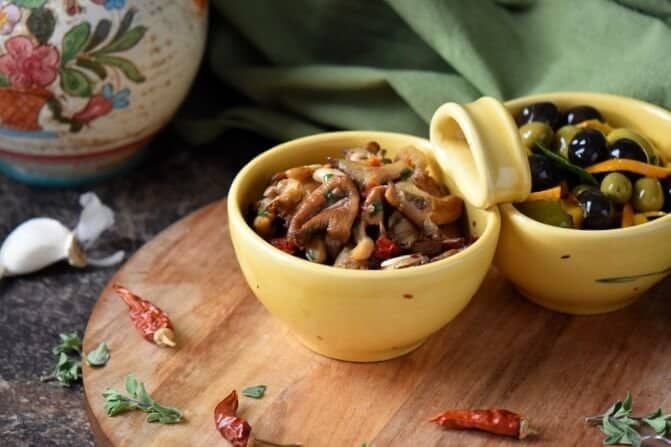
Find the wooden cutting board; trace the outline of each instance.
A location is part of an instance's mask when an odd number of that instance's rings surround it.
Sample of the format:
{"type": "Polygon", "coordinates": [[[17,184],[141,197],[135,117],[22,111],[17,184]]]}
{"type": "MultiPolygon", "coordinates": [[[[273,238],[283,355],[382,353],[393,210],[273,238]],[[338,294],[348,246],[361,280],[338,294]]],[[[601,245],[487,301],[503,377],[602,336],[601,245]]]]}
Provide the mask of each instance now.
{"type": "Polygon", "coordinates": [[[104,369],[84,368],[84,382],[90,418],[99,446],[151,446],[208,447],[228,445],[214,428],[213,407],[232,390],[258,384],[269,386],[263,400],[241,398],[240,414],[249,420],[257,436],[277,442],[300,442],[305,446],[357,447],[364,442],[385,446],[515,446],[527,444],[480,433],[443,431],[426,420],[443,409],[459,407],[503,407],[526,414],[544,433],[532,446],[600,446],[602,437],[598,429],[585,426],[583,417],[600,413],[631,390],[636,413],[647,413],[660,405],[671,410],[671,281],[663,282],[638,302],[619,312],[593,317],[574,317],[548,311],[519,297],[496,271],[492,270],[466,310],[419,349],[402,358],[374,364],[356,364],[326,359],[303,348],[280,322],[271,317],[254,297],[240,273],[229,238],[224,200],[206,207],[168,228],[131,258],[112,280],[155,302],[171,315],[180,342],[177,350],[159,348],[143,340],[131,324],[124,304],[107,286],[93,310],[83,342],[86,352],[106,340],[113,357],[104,369]],[[127,373],[134,373],[157,401],[185,410],[186,422],[171,427],[146,423],[144,414],[133,412],[113,418],[104,415],[102,392],[109,386],[122,390],[127,373]]]}

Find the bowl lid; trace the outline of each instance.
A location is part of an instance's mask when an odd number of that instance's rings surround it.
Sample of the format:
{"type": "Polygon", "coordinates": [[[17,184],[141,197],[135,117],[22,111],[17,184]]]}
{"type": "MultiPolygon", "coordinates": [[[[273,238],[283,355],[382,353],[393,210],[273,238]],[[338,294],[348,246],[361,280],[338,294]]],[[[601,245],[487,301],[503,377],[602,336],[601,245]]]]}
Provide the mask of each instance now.
{"type": "Polygon", "coordinates": [[[456,186],[453,192],[471,204],[479,208],[487,208],[498,204],[525,200],[531,191],[531,175],[526,151],[521,140],[518,129],[510,113],[502,103],[492,97],[484,97],[467,104],[446,103],[437,110],[432,118],[430,126],[430,139],[433,144],[437,163],[444,176],[451,178],[456,186]]]}

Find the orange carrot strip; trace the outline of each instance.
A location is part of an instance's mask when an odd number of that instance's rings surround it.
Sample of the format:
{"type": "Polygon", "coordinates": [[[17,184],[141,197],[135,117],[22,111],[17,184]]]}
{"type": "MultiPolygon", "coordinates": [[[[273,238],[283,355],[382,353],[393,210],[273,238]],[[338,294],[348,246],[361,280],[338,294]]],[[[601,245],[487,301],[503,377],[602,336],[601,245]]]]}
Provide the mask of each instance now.
{"type": "Polygon", "coordinates": [[[622,211],[621,224],[622,228],[633,226],[634,222],[634,213],[632,205],[628,202],[624,204],[622,211]]]}
{"type": "Polygon", "coordinates": [[[525,201],[526,202],[538,201],[543,200],[560,200],[562,191],[561,185],[551,188],[543,190],[530,193],[527,197],[525,201]]]}
{"type": "Polygon", "coordinates": [[[665,167],[657,166],[634,160],[626,159],[610,159],[590,166],[585,169],[590,174],[615,171],[626,171],[650,177],[663,178],[671,175],[671,168],[665,167]]]}

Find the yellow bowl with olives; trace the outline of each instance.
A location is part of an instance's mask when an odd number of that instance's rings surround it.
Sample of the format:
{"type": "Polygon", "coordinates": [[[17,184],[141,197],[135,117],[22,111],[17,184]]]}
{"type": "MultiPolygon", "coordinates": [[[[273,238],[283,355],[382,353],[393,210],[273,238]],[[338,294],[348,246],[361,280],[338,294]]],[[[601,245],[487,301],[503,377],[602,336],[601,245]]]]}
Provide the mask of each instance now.
{"type": "Polygon", "coordinates": [[[616,310],[632,302],[671,272],[671,254],[667,241],[671,239],[671,173],[671,113],[653,105],[630,98],[594,93],[552,93],[521,98],[505,103],[518,124],[523,145],[527,153],[532,180],[532,192],[524,202],[501,205],[502,227],[495,263],[523,295],[547,308],[573,314],[592,314],[616,310]]]}

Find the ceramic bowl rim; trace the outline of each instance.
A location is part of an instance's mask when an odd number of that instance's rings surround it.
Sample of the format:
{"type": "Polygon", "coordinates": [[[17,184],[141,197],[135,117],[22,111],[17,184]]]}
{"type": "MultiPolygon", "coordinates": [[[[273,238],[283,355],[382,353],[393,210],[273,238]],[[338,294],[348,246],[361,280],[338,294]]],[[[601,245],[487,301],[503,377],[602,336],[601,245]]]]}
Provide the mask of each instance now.
{"type": "MultiPolygon", "coordinates": [[[[587,239],[612,240],[642,235],[671,224],[671,213],[644,224],[623,228],[618,228],[603,230],[591,230],[557,227],[537,221],[523,214],[512,203],[500,204],[500,213],[515,222],[518,227],[525,227],[528,232],[545,231],[558,237],[575,238],[582,240],[587,239]]],[[[552,92],[530,95],[513,99],[505,102],[505,106],[509,109],[540,101],[550,101],[558,99],[567,99],[571,100],[580,97],[586,98],[585,103],[589,104],[589,98],[608,99],[625,102],[627,108],[636,107],[658,116],[669,122],[671,127],[671,112],[647,102],[624,96],[605,93],[572,91],[568,92],[552,92]]],[[[671,157],[671,153],[666,154],[671,157]]]]}
{"type": "MultiPolygon", "coordinates": [[[[368,130],[356,130],[354,131],[344,131],[326,132],[298,138],[274,146],[258,155],[247,163],[234,178],[227,196],[229,222],[238,226],[242,236],[259,249],[260,253],[275,261],[285,263],[287,268],[303,270],[308,274],[314,274],[363,280],[388,280],[393,277],[400,279],[413,276],[437,274],[462,261],[479,250],[485,250],[488,242],[493,238],[497,241],[500,231],[500,213],[497,207],[479,210],[488,215],[485,229],[476,241],[458,253],[445,259],[418,266],[395,270],[360,270],[337,268],[330,265],[315,264],[277,249],[257,234],[244,218],[241,207],[240,186],[246,177],[253,173],[256,166],[263,161],[276,157],[278,153],[290,151],[295,147],[311,144],[316,145],[325,140],[341,138],[361,139],[365,136],[370,136],[371,141],[377,137],[398,138],[416,142],[424,146],[432,144],[429,140],[409,134],[368,130]]],[[[489,265],[482,269],[489,269],[489,265]]]]}

